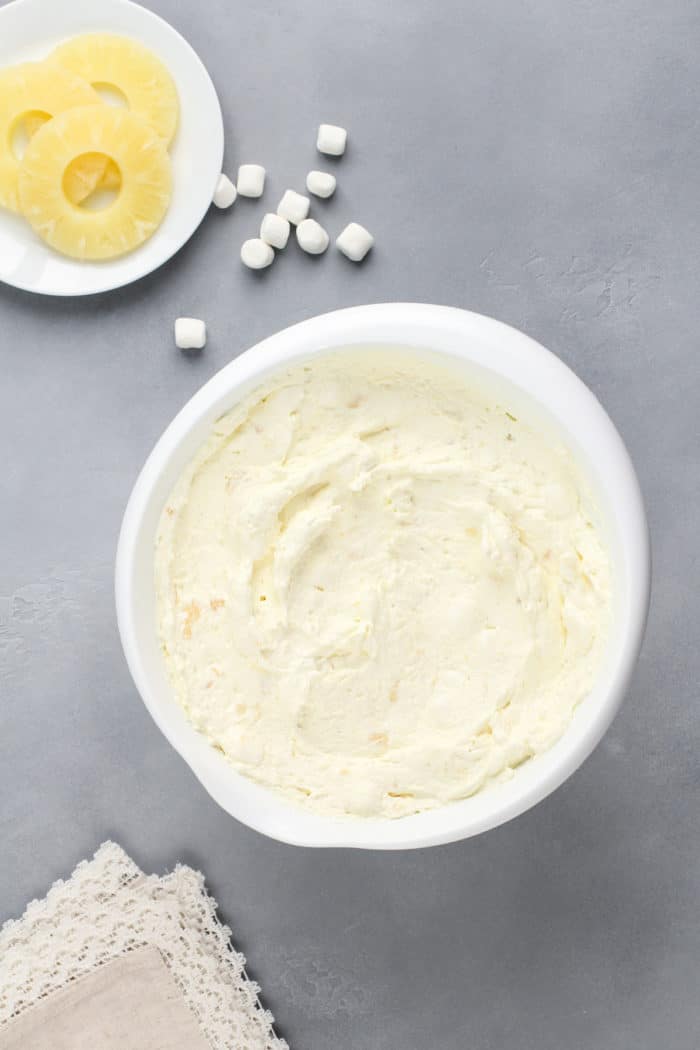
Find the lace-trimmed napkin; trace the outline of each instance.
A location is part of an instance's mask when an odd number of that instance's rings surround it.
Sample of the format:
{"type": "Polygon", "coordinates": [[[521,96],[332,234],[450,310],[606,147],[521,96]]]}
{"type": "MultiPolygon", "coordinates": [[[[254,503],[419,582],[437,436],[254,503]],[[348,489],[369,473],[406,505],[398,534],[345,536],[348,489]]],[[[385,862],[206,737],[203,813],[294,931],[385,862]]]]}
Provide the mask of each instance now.
{"type": "Polygon", "coordinates": [[[260,1006],[258,986],[245,975],[245,958],[230,946],[230,930],[217,920],[215,902],[207,895],[202,874],[181,865],[165,877],[145,876],[120,847],[108,841],[97,852],[93,860],[81,863],[68,881],[55,883],[43,901],[32,901],[21,919],[7,923],[0,931],[0,1050],[118,1050],[274,1050],[287,1050],[287,1045],[274,1034],[272,1016],[260,1006]]]}

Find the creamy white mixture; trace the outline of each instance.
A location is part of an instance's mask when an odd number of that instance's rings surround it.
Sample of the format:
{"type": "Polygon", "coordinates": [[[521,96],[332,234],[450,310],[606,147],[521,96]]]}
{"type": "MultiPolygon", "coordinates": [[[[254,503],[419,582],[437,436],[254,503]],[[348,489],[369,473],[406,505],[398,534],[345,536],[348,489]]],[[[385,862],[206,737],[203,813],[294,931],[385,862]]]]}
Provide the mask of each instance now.
{"type": "Polygon", "coordinates": [[[545,432],[527,427],[511,408],[484,397],[448,368],[430,359],[379,350],[337,353],[277,375],[217,423],[209,439],[177,484],[162,514],[157,540],[156,577],[160,637],[174,689],[192,722],[243,774],[319,812],[362,817],[402,816],[464,798],[550,747],[561,735],[596,678],[610,621],[611,589],[607,552],[592,521],[585,482],[571,453],[545,432]]]}

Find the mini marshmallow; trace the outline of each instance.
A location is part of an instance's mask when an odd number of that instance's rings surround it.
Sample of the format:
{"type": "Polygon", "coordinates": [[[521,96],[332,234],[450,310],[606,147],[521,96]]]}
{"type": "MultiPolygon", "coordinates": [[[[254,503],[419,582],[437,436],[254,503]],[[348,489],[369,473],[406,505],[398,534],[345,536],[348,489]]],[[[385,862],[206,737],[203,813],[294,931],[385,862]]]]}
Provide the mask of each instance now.
{"type": "Polygon", "coordinates": [[[184,350],[193,349],[202,349],[206,343],[206,325],[203,320],[192,318],[182,317],[175,320],[174,331],[175,342],[177,347],[184,350]]]}
{"type": "Polygon", "coordinates": [[[256,164],[243,164],[238,168],[237,189],[238,194],[250,198],[259,198],[263,194],[266,173],[265,168],[256,164]]]}
{"type": "Polygon", "coordinates": [[[237,192],[236,188],[230,179],[223,172],[219,177],[213,197],[213,202],[216,207],[222,209],[226,209],[232,206],[237,197],[237,192]]]}
{"type": "Polygon", "coordinates": [[[305,252],[316,255],[321,254],[326,251],[329,243],[329,237],[325,229],[316,220],[307,218],[298,225],[296,231],[296,237],[299,245],[305,252]]]}
{"type": "Polygon", "coordinates": [[[315,170],[308,172],[306,180],[306,186],[309,192],[321,198],[329,198],[335,192],[336,186],[336,177],[331,174],[315,170]]]}
{"type": "Polygon", "coordinates": [[[286,246],[290,235],[290,224],[287,219],[279,215],[272,213],[267,213],[263,218],[260,229],[260,239],[274,248],[283,250],[286,246]]]}
{"type": "Polygon", "coordinates": [[[257,270],[265,268],[271,264],[274,258],[274,252],[272,247],[259,238],[254,238],[245,241],[241,247],[240,254],[242,262],[249,268],[257,270]]]}
{"type": "Polygon", "coordinates": [[[345,151],[347,138],[347,132],[344,128],[337,126],[325,124],[320,124],[317,139],[317,148],[319,152],[329,155],[336,156],[342,155],[345,151]]]}
{"type": "Polygon", "coordinates": [[[364,227],[356,223],[349,223],[338,237],[335,242],[338,249],[348,258],[354,262],[360,262],[374,245],[374,238],[364,227]]]}
{"type": "Polygon", "coordinates": [[[293,190],[289,189],[285,191],[277,209],[277,214],[289,221],[292,225],[297,225],[304,220],[308,216],[310,204],[309,198],[302,195],[293,190]]]}

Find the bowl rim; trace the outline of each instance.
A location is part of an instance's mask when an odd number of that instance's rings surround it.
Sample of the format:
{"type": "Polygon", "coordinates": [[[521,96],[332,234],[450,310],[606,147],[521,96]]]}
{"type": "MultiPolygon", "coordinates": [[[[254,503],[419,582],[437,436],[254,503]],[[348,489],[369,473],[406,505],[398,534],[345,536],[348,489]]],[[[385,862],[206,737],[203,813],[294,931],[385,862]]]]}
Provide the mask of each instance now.
{"type": "MultiPolygon", "coordinates": [[[[650,598],[651,562],[648,528],[641,491],[631,459],[620,436],[598,399],[566,364],[527,335],[495,319],[455,307],[399,302],[352,307],[320,315],[285,328],[254,345],[221,369],[190,398],[161,435],[137,477],[126,507],[118,541],[115,569],[115,594],[118,629],[127,663],[139,695],[161,731],[219,806],[243,823],[275,839],[294,845],[380,849],[420,848],[463,839],[505,823],[538,803],[563,783],[593,751],[617,713],[629,685],[643,639],[650,598]],[[370,344],[431,350],[477,365],[519,387],[532,399],[532,384],[537,378],[537,399],[567,429],[573,412],[585,420],[586,441],[592,446],[589,464],[593,472],[604,471],[610,482],[603,486],[623,538],[626,580],[615,652],[598,688],[599,698],[594,708],[588,698],[579,705],[564,736],[550,750],[524,764],[507,784],[493,786],[461,801],[401,819],[347,820],[310,813],[240,775],[187,721],[172,695],[168,704],[159,703],[144,657],[146,642],[136,625],[139,584],[137,556],[158,481],[196,428],[207,427],[262,377],[296,360],[343,348],[370,344]]],[[[158,517],[164,501],[158,498],[158,517]]]]}

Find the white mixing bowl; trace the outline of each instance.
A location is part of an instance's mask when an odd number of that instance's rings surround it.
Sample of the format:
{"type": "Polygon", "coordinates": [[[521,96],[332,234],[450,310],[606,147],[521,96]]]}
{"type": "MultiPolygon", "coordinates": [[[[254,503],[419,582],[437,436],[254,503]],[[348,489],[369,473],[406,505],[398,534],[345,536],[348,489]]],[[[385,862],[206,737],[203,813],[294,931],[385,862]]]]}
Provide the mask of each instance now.
{"type": "Polygon", "coordinates": [[[650,556],[645,513],[635,472],[620,436],[594,395],[563,363],[527,336],[493,319],[453,308],[414,304],[383,304],[341,310],[295,325],[261,342],[220,371],[186,404],[154,447],[135,485],[124,516],[116,560],[116,606],[121,639],[132,677],[153,719],[214,799],[236,819],[274,838],[299,845],[390,849],[423,847],[465,838],[490,829],[520,814],[551,793],[585,760],[606,731],[625,695],[641,644],[649,602],[650,556]],[[614,626],[608,654],[595,689],[578,707],[566,733],[548,752],[521,765],[509,782],[490,787],[465,800],[424,813],[395,820],[341,820],[306,812],[242,776],[192,727],[171,691],[157,637],[153,572],[155,535],[163,505],[180,473],[208,435],[212,424],[267,374],[291,362],[346,346],[408,347],[442,353],[462,364],[466,372],[507,388],[512,403],[529,404],[562,433],[590,479],[601,508],[601,524],[611,551],[615,594],[614,626]]]}

